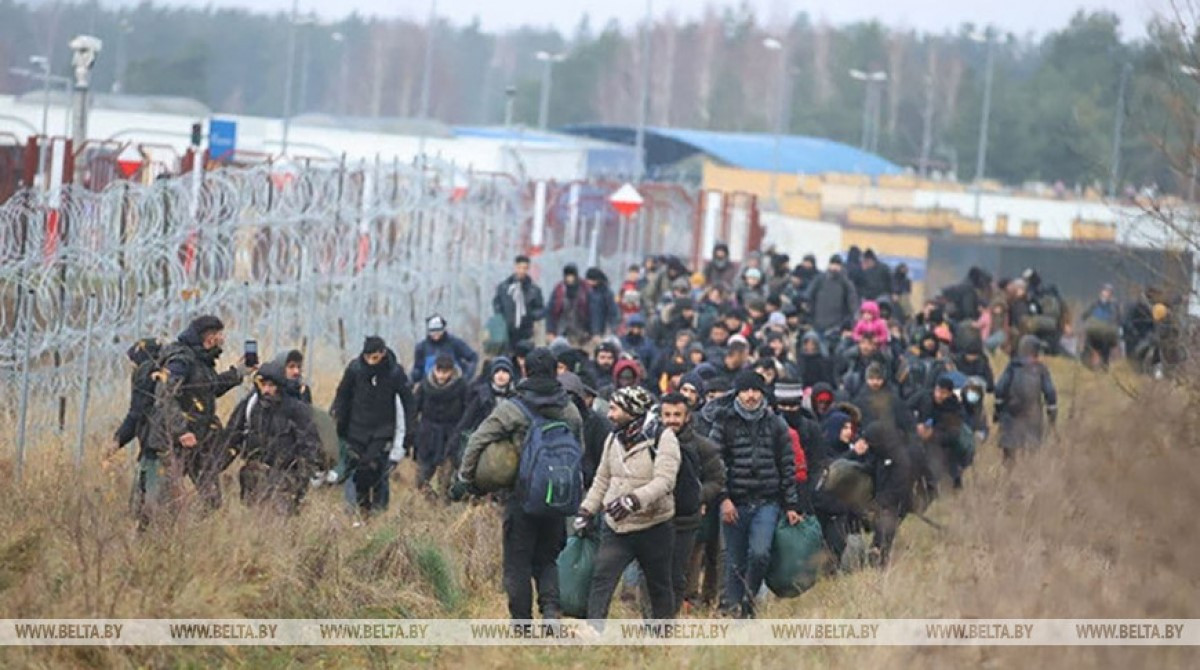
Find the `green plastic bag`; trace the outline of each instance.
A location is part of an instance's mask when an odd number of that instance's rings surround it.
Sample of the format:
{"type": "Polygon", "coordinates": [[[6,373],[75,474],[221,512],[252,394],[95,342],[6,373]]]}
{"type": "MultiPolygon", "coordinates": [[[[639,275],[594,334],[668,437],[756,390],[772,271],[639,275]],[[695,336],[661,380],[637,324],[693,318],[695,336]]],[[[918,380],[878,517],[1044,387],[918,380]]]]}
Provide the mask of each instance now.
{"type": "Polygon", "coordinates": [[[970,426],[965,421],[960,430],[958,438],[954,444],[954,454],[963,466],[972,464],[976,449],[976,442],[974,432],[970,426]]]}
{"type": "Polygon", "coordinates": [[[578,618],[586,618],[588,602],[595,565],[595,558],[601,544],[596,532],[581,536],[573,534],[567,541],[566,545],[557,558],[557,565],[559,588],[559,603],[563,615],[578,618]]]}
{"type": "Polygon", "coordinates": [[[765,581],[772,593],[781,598],[797,597],[815,584],[819,569],[819,554],[823,546],[823,538],[820,525],[814,515],[808,515],[802,522],[793,526],[788,524],[786,518],[781,519],[775,530],[770,562],[765,581]]]}
{"type": "Polygon", "coordinates": [[[486,334],[484,346],[486,352],[491,355],[497,355],[505,351],[508,345],[508,330],[507,323],[502,314],[493,314],[487,321],[485,325],[486,334]]]}

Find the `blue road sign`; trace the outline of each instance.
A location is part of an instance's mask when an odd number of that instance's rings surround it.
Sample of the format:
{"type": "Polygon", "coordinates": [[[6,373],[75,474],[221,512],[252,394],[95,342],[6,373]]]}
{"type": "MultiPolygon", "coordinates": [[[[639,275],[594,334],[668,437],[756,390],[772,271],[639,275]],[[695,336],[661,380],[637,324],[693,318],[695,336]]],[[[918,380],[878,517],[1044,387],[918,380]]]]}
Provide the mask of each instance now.
{"type": "Polygon", "coordinates": [[[236,148],[237,126],[236,121],[212,118],[209,124],[209,159],[215,161],[227,161],[232,160],[236,148]]]}

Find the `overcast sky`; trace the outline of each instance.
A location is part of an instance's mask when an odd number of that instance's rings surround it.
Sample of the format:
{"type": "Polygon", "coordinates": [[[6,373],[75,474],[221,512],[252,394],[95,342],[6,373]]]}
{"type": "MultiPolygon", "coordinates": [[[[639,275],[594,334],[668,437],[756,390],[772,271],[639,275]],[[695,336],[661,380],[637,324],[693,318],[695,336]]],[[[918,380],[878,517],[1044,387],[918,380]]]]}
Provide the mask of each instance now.
{"type": "MultiPolygon", "coordinates": [[[[935,32],[955,28],[965,22],[994,25],[1005,30],[1023,34],[1031,32],[1039,35],[1064,26],[1076,9],[1108,9],[1121,15],[1126,37],[1144,36],[1143,26],[1154,14],[1169,11],[1170,0],[745,0],[764,21],[779,20],[801,11],[836,24],[876,18],[887,25],[935,32]]],[[[631,25],[646,13],[646,0],[436,0],[438,14],[461,24],[477,16],[488,31],[525,25],[552,26],[570,32],[585,13],[589,14],[594,28],[602,27],[610,18],[618,18],[623,25],[631,25]]],[[[351,11],[388,17],[400,16],[424,21],[429,11],[430,0],[300,0],[301,12],[314,11],[324,18],[337,18],[351,11]]],[[[672,14],[682,19],[700,15],[706,6],[738,6],[739,0],[708,2],[701,0],[652,0],[656,18],[672,14]]],[[[158,0],[166,4],[236,6],[262,11],[285,11],[291,8],[291,0],[158,0]]],[[[116,0],[130,5],[137,0],[116,0]]],[[[101,0],[104,5],[114,0],[101,0]]]]}

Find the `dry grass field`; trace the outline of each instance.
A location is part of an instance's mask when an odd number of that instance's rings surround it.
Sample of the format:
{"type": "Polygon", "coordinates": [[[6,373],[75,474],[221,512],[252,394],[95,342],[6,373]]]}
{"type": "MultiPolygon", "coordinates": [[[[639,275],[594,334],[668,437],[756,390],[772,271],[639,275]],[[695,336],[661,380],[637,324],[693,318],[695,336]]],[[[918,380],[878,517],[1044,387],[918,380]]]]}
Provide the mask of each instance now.
{"type": "MultiPolygon", "coordinates": [[[[993,444],[983,446],[963,492],[937,501],[928,514],[948,528],[942,533],[911,517],[902,526],[892,567],[826,580],[798,599],[770,601],[764,617],[898,618],[1023,617],[1200,618],[1200,535],[1197,531],[1200,405],[1179,387],[1136,380],[1124,373],[1126,394],[1108,377],[1055,361],[1053,366],[1064,401],[1057,436],[1047,448],[1006,472],[993,444]]],[[[22,485],[14,485],[9,462],[0,463],[0,612],[3,618],[143,618],[506,617],[500,584],[499,515],[488,505],[436,507],[414,493],[409,463],[397,474],[390,511],[363,528],[353,528],[341,505],[340,490],[319,489],[298,518],[278,518],[237,503],[235,482],[226,481],[226,507],[208,518],[186,513],[171,526],[138,536],[127,513],[128,468],[101,469],[98,444],[80,473],[50,449],[39,449],[22,485]]],[[[441,667],[769,668],[824,666],[955,668],[1046,667],[1200,667],[1200,652],[1185,648],[850,648],[492,649],[248,648],[236,647],[152,648],[62,647],[0,650],[0,666],[14,668],[389,667],[432,664],[441,667]]],[[[319,401],[326,400],[337,380],[318,379],[319,401]]]]}

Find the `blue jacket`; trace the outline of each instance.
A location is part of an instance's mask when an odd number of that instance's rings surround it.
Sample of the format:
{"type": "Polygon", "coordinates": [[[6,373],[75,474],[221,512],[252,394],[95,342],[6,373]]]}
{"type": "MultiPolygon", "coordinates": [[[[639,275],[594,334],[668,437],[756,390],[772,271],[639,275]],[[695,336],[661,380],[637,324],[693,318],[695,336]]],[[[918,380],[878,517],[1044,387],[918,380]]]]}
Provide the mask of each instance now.
{"type": "Polygon", "coordinates": [[[618,324],[620,318],[614,294],[607,284],[599,284],[589,290],[588,300],[589,322],[589,332],[594,336],[602,336],[607,333],[618,324]]]}
{"type": "Polygon", "coordinates": [[[437,358],[444,354],[452,357],[465,379],[474,379],[478,360],[478,354],[462,340],[447,332],[436,342],[427,337],[416,345],[414,356],[414,362],[410,379],[414,383],[420,382],[433,370],[437,358]]]}

